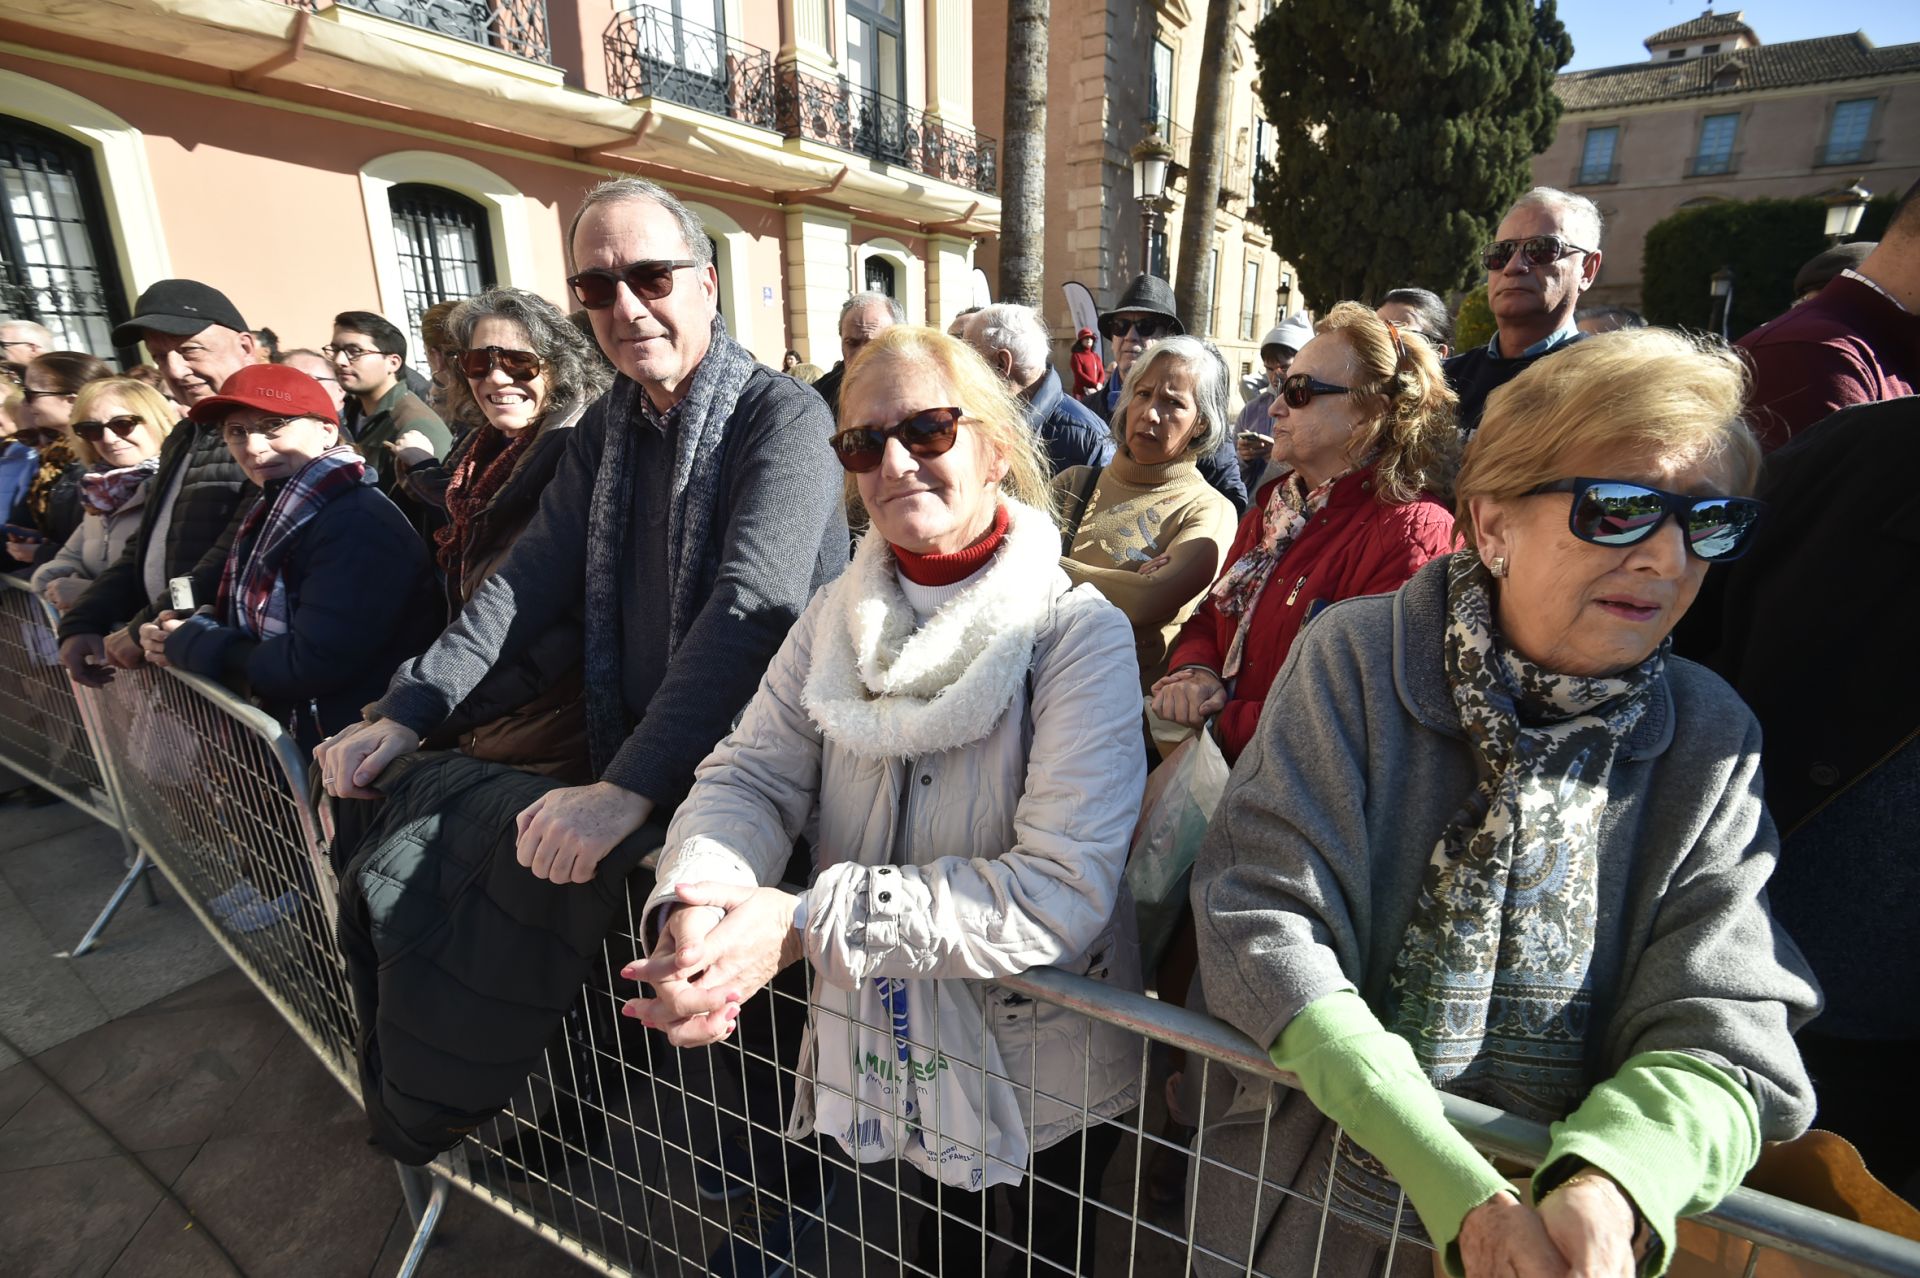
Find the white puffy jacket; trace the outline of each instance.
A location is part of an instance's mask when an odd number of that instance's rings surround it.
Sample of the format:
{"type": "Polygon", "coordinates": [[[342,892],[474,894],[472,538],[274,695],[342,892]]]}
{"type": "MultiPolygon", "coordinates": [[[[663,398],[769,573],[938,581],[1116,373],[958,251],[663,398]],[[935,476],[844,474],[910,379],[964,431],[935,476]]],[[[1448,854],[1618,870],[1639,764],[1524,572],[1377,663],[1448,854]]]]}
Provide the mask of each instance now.
{"type": "MultiPolygon", "coordinates": [[[[806,953],[815,970],[816,1003],[869,977],[975,980],[1035,1152],[1079,1130],[1082,1110],[1108,1117],[1135,1104],[1141,1065],[1135,1037],[1054,1006],[1037,1004],[993,983],[1001,977],[1048,965],[1134,990],[1141,988],[1133,907],[1121,880],[1145,780],[1132,628],[1091,586],[1074,589],[1057,564],[1057,539],[1043,562],[1028,554],[1022,586],[1046,603],[1025,681],[1014,680],[1011,703],[984,737],[961,747],[910,758],[871,758],[825,736],[801,703],[815,651],[860,576],[858,568],[818,592],[787,638],[735,729],[699,767],[694,787],[672,822],[649,914],[683,882],[774,883],[809,818],[817,813],[816,876],[807,896],[806,953]]],[[[794,1132],[810,1131],[815,1040],[803,1043],[794,1132]]]]}

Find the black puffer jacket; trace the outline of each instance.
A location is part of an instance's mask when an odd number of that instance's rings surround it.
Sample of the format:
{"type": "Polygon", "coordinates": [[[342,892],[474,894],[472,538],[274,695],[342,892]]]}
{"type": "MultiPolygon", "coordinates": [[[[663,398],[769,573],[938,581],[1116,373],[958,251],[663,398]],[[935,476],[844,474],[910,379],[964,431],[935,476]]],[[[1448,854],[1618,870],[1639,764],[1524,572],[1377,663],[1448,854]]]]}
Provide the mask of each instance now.
{"type": "Polygon", "coordinates": [[[164,596],[156,600],[149,597],[144,580],[145,552],[156,521],[178,476],[179,485],[166,535],[164,560],[166,578],[189,574],[227,530],[251,487],[214,427],[182,421],[165,439],[138,532],[118,560],[92,581],[87,591],[62,618],[58,636],[62,639],[81,634],[105,635],[124,625],[136,639],[138,627],[168,605],[164,596]]]}
{"type": "Polygon", "coordinates": [[[377,783],[385,796],[342,873],[338,932],[358,1016],[361,1091],[375,1141],[405,1164],[425,1164],[501,1109],[532,1070],[573,1004],[614,921],[646,897],[653,879],[637,863],[664,838],[664,826],[648,824],[612,849],[591,883],[559,885],[536,877],[515,859],[515,815],[560,783],[454,753],[420,753],[392,763],[377,783]]]}

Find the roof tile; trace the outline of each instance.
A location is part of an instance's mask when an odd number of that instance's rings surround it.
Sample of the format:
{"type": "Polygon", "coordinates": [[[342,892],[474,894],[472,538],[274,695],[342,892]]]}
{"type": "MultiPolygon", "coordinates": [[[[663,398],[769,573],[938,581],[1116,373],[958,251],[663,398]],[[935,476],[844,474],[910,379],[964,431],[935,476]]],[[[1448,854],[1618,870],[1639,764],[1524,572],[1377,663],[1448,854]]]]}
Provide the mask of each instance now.
{"type": "Polygon", "coordinates": [[[1864,35],[1857,33],[1773,44],[1669,62],[1652,61],[1560,74],[1555,87],[1568,111],[1593,110],[1761,89],[1774,89],[1920,71],[1920,42],[1877,48],[1864,35]],[[1716,83],[1724,69],[1737,66],[1739,76],[1716,83]]]}
{"type": "Polygon", "coordinates": [[[1743,9],[1717,15],[1710,10],[1698,17],[1655,34],[1642,43],[1650,48],[1656,45],[1718,35],[1731,35],[1743,31],[1751,36],[1755,34],[1743,20],[1743,9]]]}

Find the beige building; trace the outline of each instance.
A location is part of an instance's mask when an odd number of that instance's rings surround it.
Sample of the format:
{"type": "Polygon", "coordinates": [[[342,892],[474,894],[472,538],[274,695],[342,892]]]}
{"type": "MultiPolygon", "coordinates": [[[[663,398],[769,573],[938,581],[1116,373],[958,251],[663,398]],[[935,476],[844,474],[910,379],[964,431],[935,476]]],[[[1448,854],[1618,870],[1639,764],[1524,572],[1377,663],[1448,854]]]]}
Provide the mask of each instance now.
{"type": "Polygon", "coordinates": [[[1562,74],[1556,84],[1565,108],[1554,142],[1532,165],[1535,181],[1580,192],[1597,202],[1608,222],[1603,267],[1588,301],[1639,305],[1643,244],[1648,228],[1679,209],[1725,200],[1818,196],[1859,182],[1875,194],[1899,194],[1920,177],[1920,43],[1878,48],[1861,32],[1769,45],[1742,19],[1742,12],[1708,13],[1647,38],[1647,62],[1562,74]]]}
{"type": "MultiPolygon", "coordinates": [[[[1134,198],[1130,151],[1156,120],[1175,149],[1176,173],[1182,174],[1189,155],[1204,33],[1205,6],[1181,0],[1135,3],[1054,3],[1050,25],[1044,313],[1060,341],[1062,361],[1075,329],[1060,285],[1073,280],[1085,285],[1103,310],[1145,265],[1141,211],[1134,198]]],[[[1212,281],[1213,335],[1235,373],[1258,372],[1258,339],[1284,315],[1302,304],[1294,271],[1249,212],[1254,166],[1272,148],[1255,100],[1251,28],[1271,0],[1246,0],[1236,23],[1233,82],[1222,190],[1208,239],[1212,281]]],[[[976,118],[982,128],[998,133],[1004,108],[1006,0],[976,0],[974,50],[976,118]]],[[[1176,270],[1185,182],[1177,176],[1168,189],[1174,205],[1154,254],[1160,275],[1176,270]]],[[[979,254],[989,279],[997,279],[997,248],[986,243],[979,254]]]]}
{"type": "Polygon", "coordinates": [[[497,283],[525,287],[567,307],[563,229],[582,192],[608,174],[641,173],[673,189],[706,220],[717,256],[722,311],[737,338],[775,367],[787,347],[824,366],[838,358],[837,309],[852,290],[874,286],[897,296],[913,318],[941,326],[971,303],[975,245],[999,229],[997,142],[976,129],[972,0],[6,0],[0,25],[0,313],[46,322],[64,344],[109,355],[107,334],[143,288],[166,276],[198,277],[225,289],[252,324],[273,327],[285,346],[319,346],[336,311],[375,308],[408,327],[427,305],[497,283]]]}

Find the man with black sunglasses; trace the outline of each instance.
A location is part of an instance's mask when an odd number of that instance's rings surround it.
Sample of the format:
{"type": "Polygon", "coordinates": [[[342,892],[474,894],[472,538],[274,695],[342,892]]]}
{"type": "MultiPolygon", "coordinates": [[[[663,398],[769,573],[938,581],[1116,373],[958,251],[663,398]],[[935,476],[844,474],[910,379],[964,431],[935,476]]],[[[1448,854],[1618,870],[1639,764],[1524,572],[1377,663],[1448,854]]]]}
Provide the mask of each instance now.
{"type": "Polygon", "coordinates": [[[1502,219],[1493,241],[1482,250],[1489,300],[1497,331],[1485,347],[1462,351],[1443,363],[1448,382],[1459,396],[1459,419],[1463,435],[1470,438],[1478,424],[1487,395],[1539,360],[1584,337],[1573,318],[1581,297],[1594,284],[1601,265],[1602,218],[1597,207],[1586,198],[1543,185],[1525,192],[1502,219]]]}

